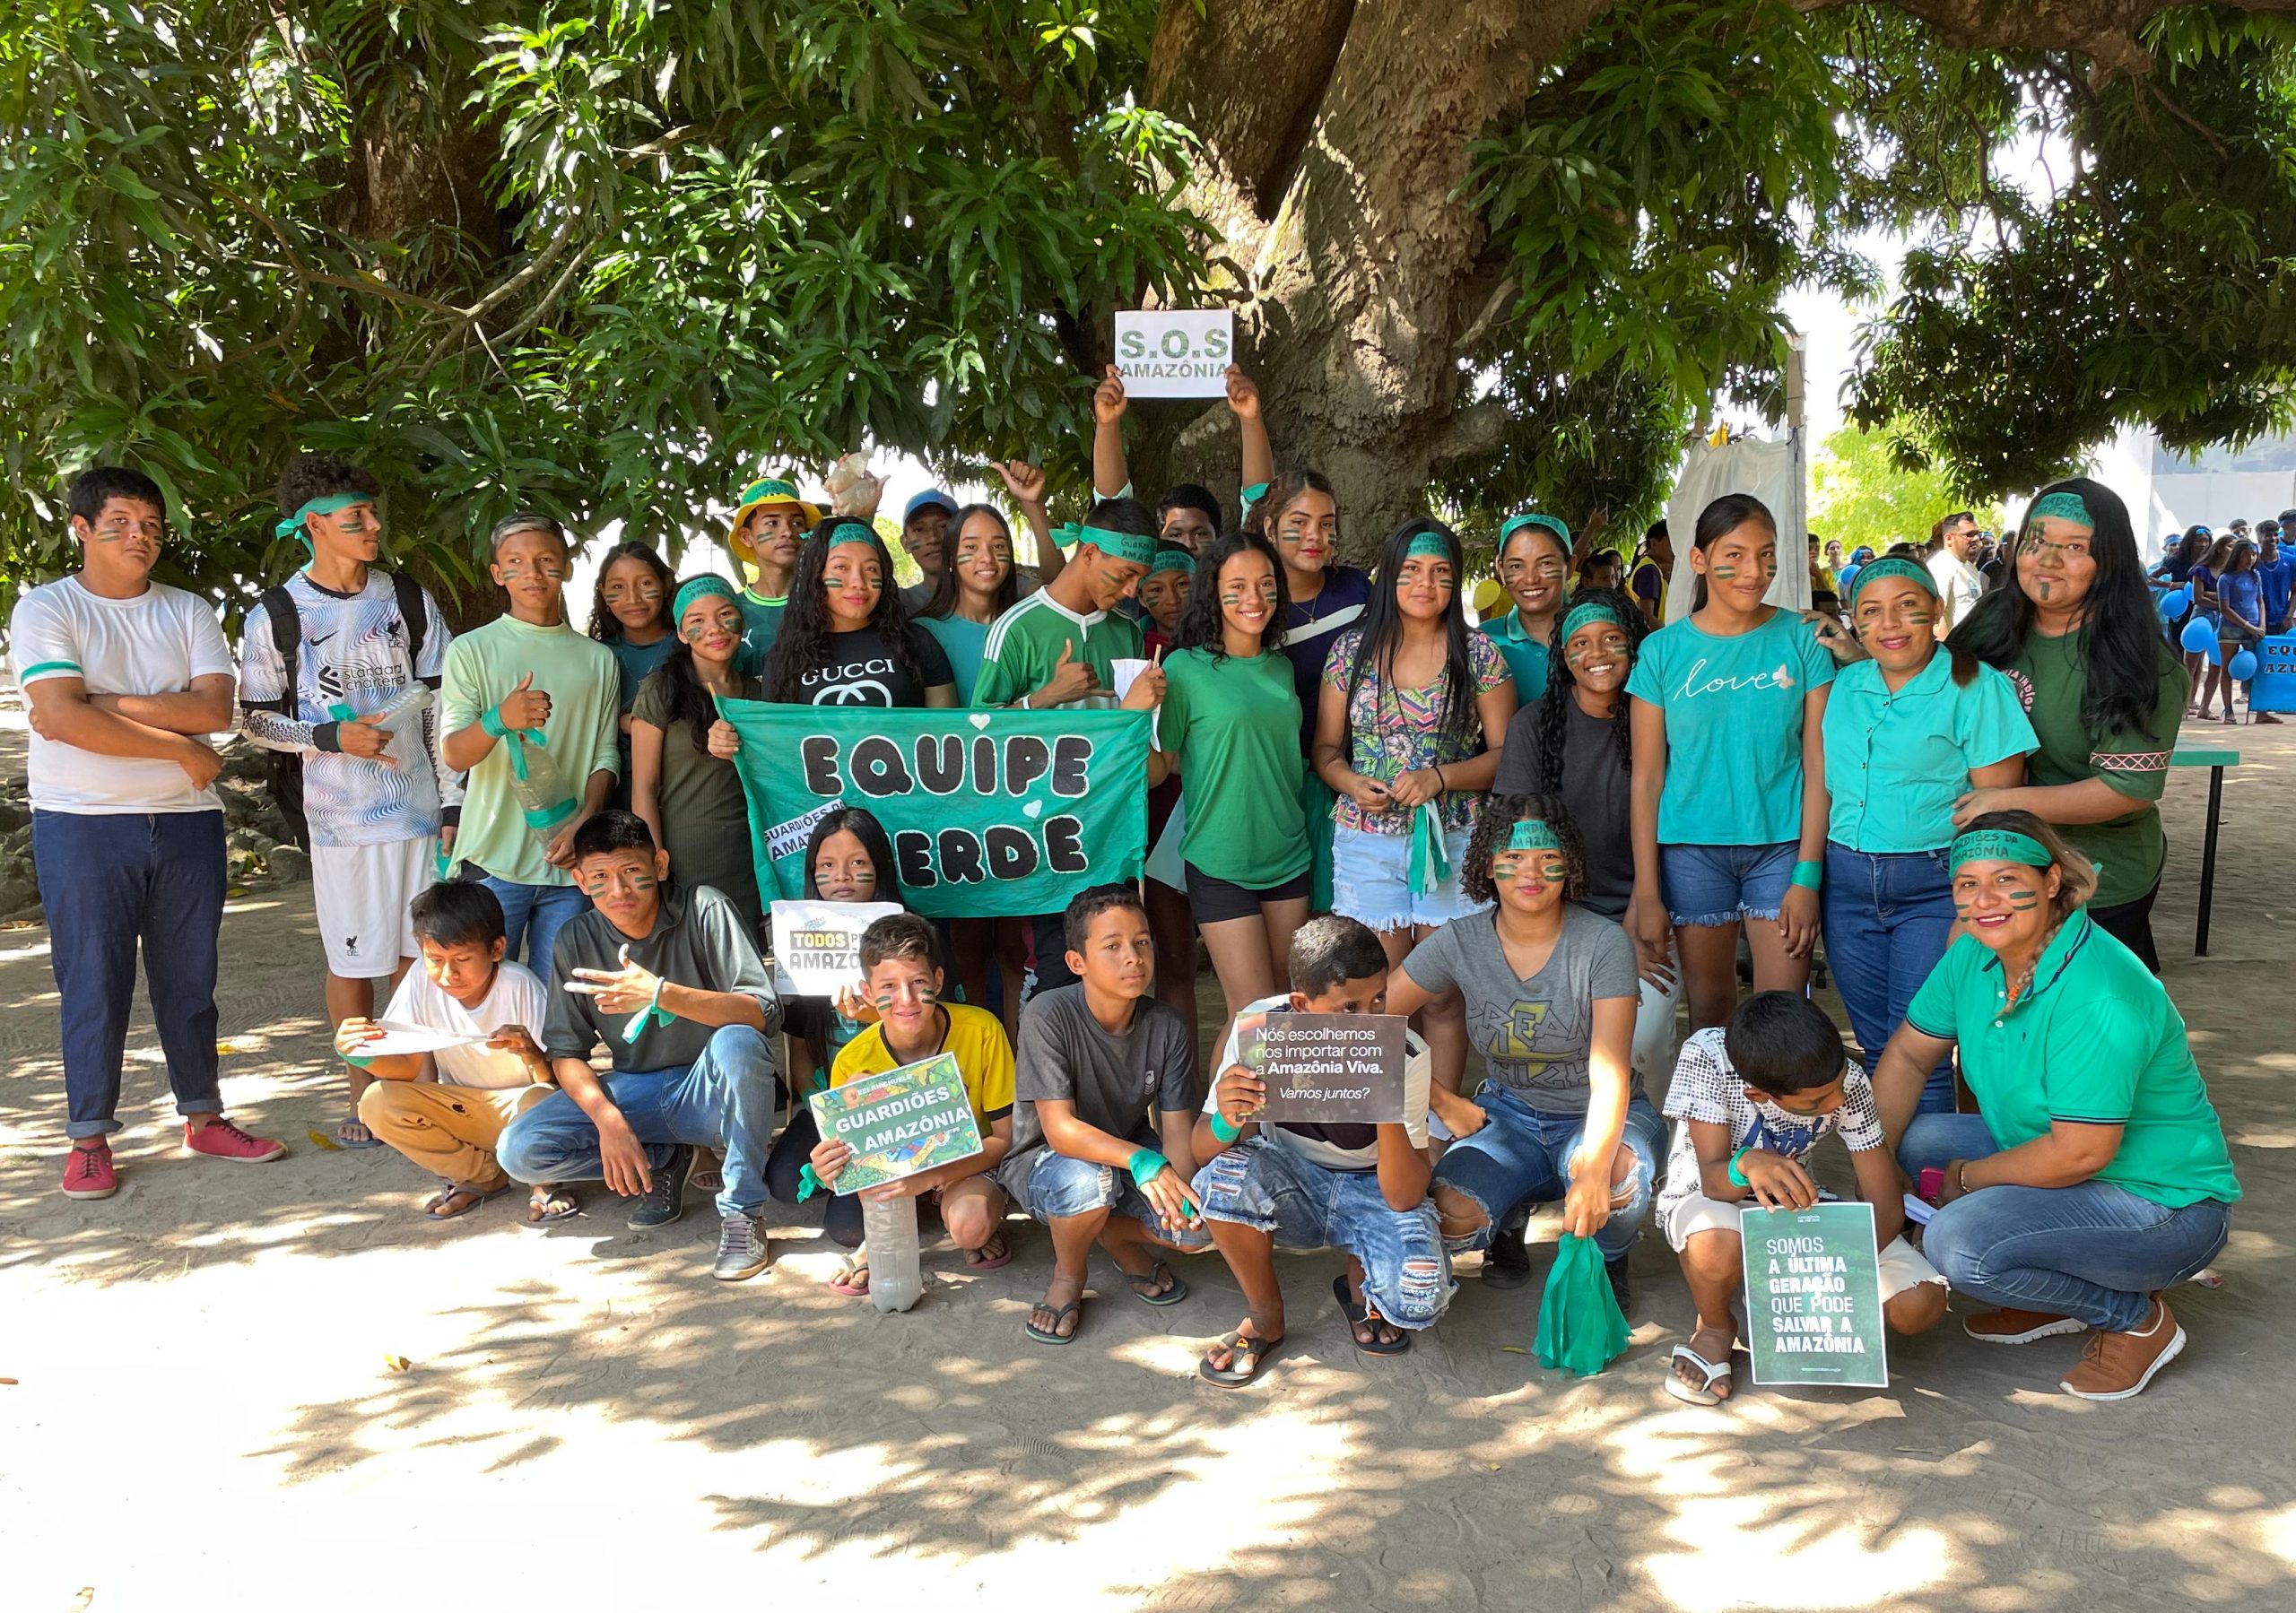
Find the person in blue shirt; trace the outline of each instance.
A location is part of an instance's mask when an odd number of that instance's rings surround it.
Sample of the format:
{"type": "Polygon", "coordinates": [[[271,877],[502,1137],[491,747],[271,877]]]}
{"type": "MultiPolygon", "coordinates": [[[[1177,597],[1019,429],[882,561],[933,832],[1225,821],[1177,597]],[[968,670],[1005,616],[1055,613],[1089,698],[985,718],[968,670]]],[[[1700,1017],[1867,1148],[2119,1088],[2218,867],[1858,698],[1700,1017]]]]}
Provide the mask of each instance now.
{"type": "MultiPolygon", "coordinates": [[[[1827,955],[1870,1075],[1911,999],[1944,953],[1955,924],[1947,851],[1953,837],[1953,804],[1973,788],[2014,788],[2023,782],[2023,758],[2039,745],[2014,685],[1955,642],[1935,637],[1940,603],[1932,574],[1914,560],[1886,557],[1860,568],[1849,603],[1849,627],[1866,656],[1840,669],[1828,698],[1822,726],[1829,820],[1822,909],[1827,955]]],[[[1952,1066],[1948,1060],[1934,1068],[1920,1102],[1923,1113],[1953,1109],[1952,1066]]]]}
{"type": "Polygon", "coordinates": [[[678,586],[674,572],[651,546],[633,540],[617,545],[605,556],[597,576],[587,635],[613,651],[619,671],[618,741],[622,770],[608,802],[618,809],[631,809],[633,708],[639,686],[665,662],[678,642],[671,615],[671,603],[678,586]]]}

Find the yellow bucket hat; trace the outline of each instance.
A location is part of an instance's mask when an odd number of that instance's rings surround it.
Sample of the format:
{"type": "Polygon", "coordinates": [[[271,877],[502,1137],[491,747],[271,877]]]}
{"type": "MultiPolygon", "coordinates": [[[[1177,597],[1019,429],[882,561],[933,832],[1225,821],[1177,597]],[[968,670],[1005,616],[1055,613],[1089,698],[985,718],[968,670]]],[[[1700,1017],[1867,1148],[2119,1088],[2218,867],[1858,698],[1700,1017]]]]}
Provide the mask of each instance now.
{"type": "Polygon", "coordinates": [[[806,527],[818,524],[822,513],[820,507],[801,499],[794,483],[786,480],[768,478],[751,483],[741,494],[738,506],[730,521],[727,534],[727,544],[736,559],[754,568],[756,559],[748,542],[740,534],[750,514],[757,508],[768,507],[792,507],[802,512],[806,527]]]}

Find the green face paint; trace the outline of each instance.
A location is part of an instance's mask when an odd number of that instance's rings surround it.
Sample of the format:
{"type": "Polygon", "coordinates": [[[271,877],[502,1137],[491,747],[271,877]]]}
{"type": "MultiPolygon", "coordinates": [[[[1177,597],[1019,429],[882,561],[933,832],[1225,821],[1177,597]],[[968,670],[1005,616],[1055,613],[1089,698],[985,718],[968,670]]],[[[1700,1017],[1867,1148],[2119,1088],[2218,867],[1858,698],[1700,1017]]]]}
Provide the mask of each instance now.
{"type": "Polygon", "coordinates": [[[1734,565],[1718,565],[1711,568],[1712,576],[1718,580],[1727,581],[1735,579],[1738,575],[1738,568],[1734,565]]]}
{"type": "Polygon", "coordinates": [[[2021,911],[2031,910],[2039,905],[2040,892],[2033,890],[2013,890],[2008,893],[2009,905],[2014,909],[2021,911]]]}
{"type": "Polygon", "coordinates": [[[657,889],[657,881],[656,877],[650,874],[639,874],[632,877],[633,889],[642,891],[657,889]]]}

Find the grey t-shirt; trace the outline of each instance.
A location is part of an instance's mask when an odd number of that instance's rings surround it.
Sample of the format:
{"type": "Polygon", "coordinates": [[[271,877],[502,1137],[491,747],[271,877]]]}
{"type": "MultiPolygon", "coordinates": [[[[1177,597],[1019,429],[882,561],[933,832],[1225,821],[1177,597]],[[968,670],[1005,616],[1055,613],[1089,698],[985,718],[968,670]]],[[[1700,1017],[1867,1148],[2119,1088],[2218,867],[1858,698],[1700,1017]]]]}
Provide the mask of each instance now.
{"type": "Polygon", "coordinates": [[[1509,1088],[1535,1110],[1583,1114],[1589,1101],[1588,1059],[1596,1000],[1639,997],[1633,945],[1618,924],[1574,905],[1565,906],[1561,932],[1545,965],[1529,979],[1518,978],[1507,961],[1492,911],[1450,921],[1413,950],[1401,967],[1418,985],[1436,993],[1457,985],[1463,993],[1470,1040],[1485,1059],[1490,1078],[1509,1088]]]}
{"type": "Polygon", "coordinates": [[[1191,1112],[1196,1107],[1195,1031],[1178,1012],[1154,997],[1139,1000],[1128,1031],[1111,1035],[1092,1017],[1081,984],[1047,991],[1030,1002],[1022,1015],[1016,1060],[1013,1147],[999,1173],[1008,1192],[1022,1202],[1036,1160],[1047,1148],[1035,1105],[1044,1099],[1072,1102],[1078,1119],[1111,1135],[1159,1147],[1151,1112],[1191,1112]]]}
{"type": "Polygon", "coordinates": [[[1612,721],[1587,716],[1576,699],[1565,692],[1565,720],[1560,782],[1544,777],[1536,735],[1544,701],[1521,707],[1509,726],[1492,792],[1495,796],[1553,792],[1568,809],[1583,843],[1589,888],[1585,906],[1606,918],[1622,919],[1632,893],[1634,872],[1631,838],[1630,772],[1621,759],[1612,721]]]}
{"type": "Polygon", "coordinates": [[[662,902],[653,929],[644,939],[627,938],[602,912],[591,907],[564,924],[555,942],[553,972],[540,1045],[550,1058],[588,1059],[596,1046],[604,1045],[618,1072],[648,1072],[687,1067],[699,1060],[716,1028],[677,1017],[662,1026],[649,1018],[633,1043],[622,1035],[632,1014],[603,1012],[594,996],[566,992],[575,969],[616,970],[625,946],[631,961],[673,983],[708,991],[747,994],[758,1001],[768,1035],[781,1027],[782,1009],[747,924],[728,898],[707,886],[686,887],[671,881],[661,886],[662,902]]]}

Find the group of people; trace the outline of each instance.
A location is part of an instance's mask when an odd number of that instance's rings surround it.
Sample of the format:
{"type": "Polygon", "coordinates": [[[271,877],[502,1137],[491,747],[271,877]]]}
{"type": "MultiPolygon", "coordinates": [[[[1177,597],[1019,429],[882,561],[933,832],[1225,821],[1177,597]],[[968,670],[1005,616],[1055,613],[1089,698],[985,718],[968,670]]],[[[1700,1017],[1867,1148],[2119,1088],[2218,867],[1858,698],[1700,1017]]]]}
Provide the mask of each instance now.
{"type": "Polygon", "coordinates": [[[280,528],[309,558],[249,615],[237,668],[210,605],[150,579],[166,534],[161,491],[131,470],[84,472],[68,497],[83,567],[19,602],[10,646],[30,714],[34,839],[63,1009],[72,1197],[110,1194],[123,1042],[138,941],[189,1150],[245,1163],[284,1153],[222,1115],[212,1002],[225,864],[215,782],[234,694],[308,827],[329,1011],[351,1085],[340,1146],[390,1146],[439,1178],[425,1213],[451,1218],[523,1184],[535,1226],[580,1213],[579,1184],[604,1181],[641,1227],[676,1219],[689,1184],[716,1194],[719,1279],[767,1268],[766,1204],[826,1190],[841,1292],[869,1290],[859,1204],[804,1102],[811,1091],[946,1053],[961,1071],[985,1145],[977,1156],[865,1192],[932,1207],[973,1270],[1013,1258],[1012,1211],[1047,1225],[1053,1273],[1025,1331],[1048,1347],[1076,1338],[1096,1244],[1143,1304],[1186,1298],[1178,1253],[1219,1251],[1249,1312],[1203,1355],[1205,1382],[1250,1384],[1287,1335],[1274,1248],[1343,1250],[1333,1296],[1364,1354],[1401,1354],[1452,1300],[1454,1258],[1478,1250],[1488,1286],[1527,1281],[1525,1218],[1544,1202],[1598,1249],[1622,1306],[1628,1251],[1653,1206],[1699,1311],[1666,1381],[1701,1404],[1731,1392],[1740,1206],[1813,1202],[1812,1145],[1839,1130],[1874,1216],[1892,1326],[1933,1326],[1951,1287],[1989,1306],[1966,1327],[1996,1343],[2090,1331],[2065,1388],[2100,1400],[2139,1392],[2185,1339],[2161,1295],[2221,1249],[2239,1186],[2152,944],[2161,790],[2187,681],[2162,639],[2126,508],[2107,488],[2076,478],[2034,499],[1996,586],[1968,600],[1910,558],[1869,558],[1843,585],[1840,620],[1770,605],[1780,533],[1758,499],[1719,498],[1696,521],[1689,611],[1662,626],[1637,561],[1590,571],[1588,534],[1528,511],[1495,533],[1501,610],[1471,623],[1461,536],[1431,516],[1402,523],[1369,573],[1338,562],[1341,509],[1322,475],[1275,470],[1249,379],[1231,372],[1247,501],[1236,519],[1202,487],[1132,497],[1114,374],[1095,397],[1094,500],[1082,525],[1054,533],[1032,466],[999,466],[1043,559],[1024,572],[1002,512],[926,493],[905,509],[901,542],[925,578],[908,591],[867,514],[824,515],[778,478],[744,489],[727,540],[742,575],[679,577],[641,544],[606,557],[587,635],[568,620],[569,537],[546,516],[512,515],[489,540],[503,614],[456,636],[419,586],[379,568],[380,486],[357,464],[306,455],[282,476],[280,528]],[[1094,885],[1057,911],[929,922],[909,912],[883,825],[849,803],[817,821],[804,853],[805,898],[893,906],[862,935],[859,977],[832,999],[781,998],[764,958],[775,874],[754,865],[726,698],[882,707],[1135,710],[1152,714],[1149,837],[1177,839],[1181,878],[1094,885]],[[1271,1016],[1297,1010],[1408,1015],[1428,1112],[1376,1125],[1266,1123],[1244,1047],[1271,1016]],[[1215,1060],[1201,1061],[1195,997],[1199,941],[1223,999],[1215,1060]],[[1822,940],[1857,1052],[1807,996],[1822,940]],[[1918,1251],[1904,1235],[1903,1191],[1934,1168],[1935,1211],[1918,1251]],[[1116,662],[1149,661],[1119,698],[1116,662]]]}
{"type": "MultiPolygon", "coordinates": [[[[2222,695],[2222,721],[2235,723],[2234,695],[2253,680],[2234,679],[2231,668],[2242,651],[2255,651],[2266,637],[2288,634],[2296,609],[2296,559],[2283,549],[2283,529],[2296,520],[2296,508],[2257,523],[2252,535],[2246,519],[2235,519],[2222,535],[2201,524],[2164,538],[2164,556],[2152,575],[2165,594],[2163,620],[2183,653],[2196,698],[2187,714],[2206,721],[2218,715],[2214,702],[2222,695]],[[2195,622],[2205,624],[2203,632],[2192,636],[2195,622]]],[[[2254,721],[2276,725],[2283,720],[2274,712],[2253,709],[2254,721]]]]}

